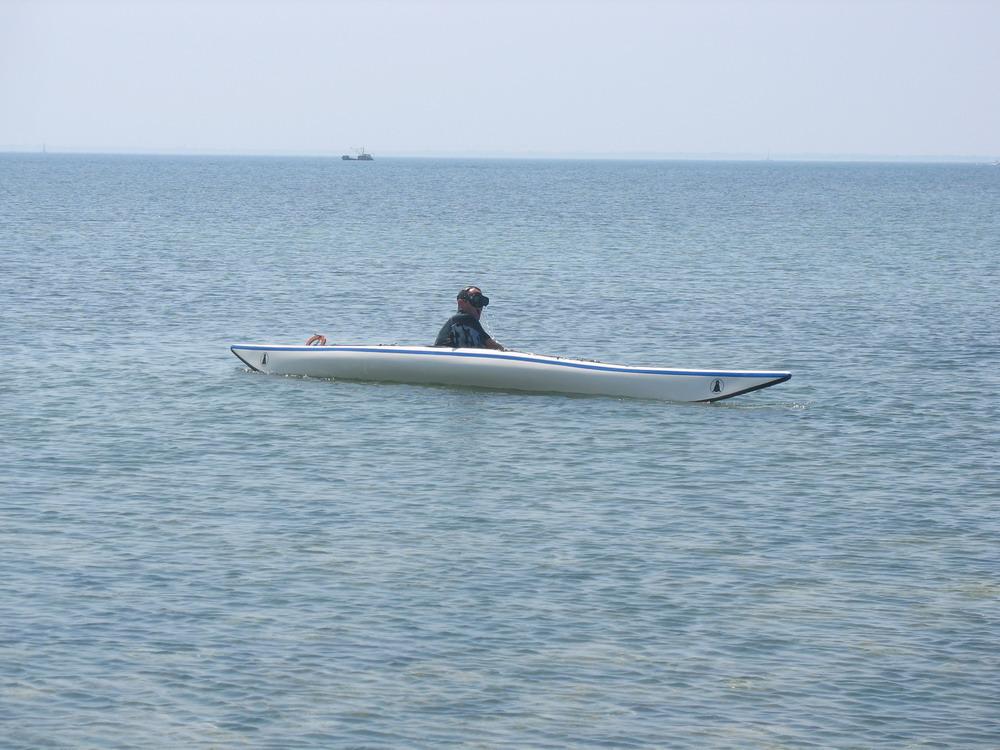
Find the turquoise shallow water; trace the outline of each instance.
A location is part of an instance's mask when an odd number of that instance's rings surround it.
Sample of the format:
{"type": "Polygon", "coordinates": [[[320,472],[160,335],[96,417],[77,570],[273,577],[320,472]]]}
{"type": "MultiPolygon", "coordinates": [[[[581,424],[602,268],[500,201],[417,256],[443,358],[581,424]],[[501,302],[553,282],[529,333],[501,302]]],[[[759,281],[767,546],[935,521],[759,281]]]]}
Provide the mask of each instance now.
{"type": "Polygon", "coordinates": [[[1000,475],[998,469],[1000,170],[980,166],[741,163],[246,159],[0,155],[0,298],[4,299],[0,533],[0,746],[15,748],[997,747],[1000,743],[1000,475]],[[339,343],[429,343],[467,283],[480,283],[493,300],[484,322],[501,342],[527,351],[676,367],[790,369],[795,377],[775,388],[710,406],[437,387],[333,382],[251,375],[227,350],[234,341],[300,342],[317,329],[339,343]]]}

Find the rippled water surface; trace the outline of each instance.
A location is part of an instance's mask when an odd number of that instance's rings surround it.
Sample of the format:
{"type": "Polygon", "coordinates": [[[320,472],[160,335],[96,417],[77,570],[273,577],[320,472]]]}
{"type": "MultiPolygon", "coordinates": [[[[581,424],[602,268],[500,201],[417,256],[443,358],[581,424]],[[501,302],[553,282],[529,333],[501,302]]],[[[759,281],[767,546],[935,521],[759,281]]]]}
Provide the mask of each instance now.
{"type": "Polygon", "coordinates": [[[4,365],[0,383],[0,744],[5,748],[473,748],[996,747],[1000,744],[1000,407],[1000,170],[984,166],[842,164],[244,159],[0,155],[0,270],[4,365]],[[233,342],[300,342],[317,330],[339,343],[429,343],[451,310],[457,289],[479,283],[493,300],[484,322],[498,340],[518,349],[628,363],[698,368],[789,369],[788,384],[712,405],[272,377],[248,373],[227,349],[233,342]]]}

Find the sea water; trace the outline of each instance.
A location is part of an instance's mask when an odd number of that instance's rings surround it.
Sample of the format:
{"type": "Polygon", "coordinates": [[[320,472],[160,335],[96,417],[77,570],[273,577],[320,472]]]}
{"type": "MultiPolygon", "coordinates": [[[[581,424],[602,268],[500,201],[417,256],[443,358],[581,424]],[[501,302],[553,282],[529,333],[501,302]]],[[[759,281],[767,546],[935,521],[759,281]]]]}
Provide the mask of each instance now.
{"type": "Polygon", "coordinates": [[[1000,325],[1000,169],[980,165],[380,159],[367,164],[326,159],[0,155],[0,293],[3,337],[0,385],[0,746],[7,748],[773,748],[1000,747],[1000,325]],[[500,342],[520,350],[640,365],[791,370],[787,384],[713,405],[276,377],[249,373],[227,348],[237,342],[300,343],[317,331],[337,343],[430,343],[467,284],[479,284],[492,300],[483,322],[500,342]]]}

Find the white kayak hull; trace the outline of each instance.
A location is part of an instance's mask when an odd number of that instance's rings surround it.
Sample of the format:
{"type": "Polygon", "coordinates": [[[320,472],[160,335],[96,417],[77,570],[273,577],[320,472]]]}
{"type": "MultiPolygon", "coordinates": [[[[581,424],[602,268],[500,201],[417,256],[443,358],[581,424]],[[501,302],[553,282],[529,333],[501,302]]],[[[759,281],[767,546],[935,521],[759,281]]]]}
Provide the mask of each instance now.
{"type": "Polygon", "coordinates": [[[453,385],[517,390],[599,395],[692,402],[717,401],[785,382],[792,373],[779,371],[697,370],[635,367],[517,352],[503,352],[485,349],[454,349],[437,347],[372,345],[301,346],[248,344],[231,346],[231,351],[251,369],[269,374],[386,382],[453,385]]]}

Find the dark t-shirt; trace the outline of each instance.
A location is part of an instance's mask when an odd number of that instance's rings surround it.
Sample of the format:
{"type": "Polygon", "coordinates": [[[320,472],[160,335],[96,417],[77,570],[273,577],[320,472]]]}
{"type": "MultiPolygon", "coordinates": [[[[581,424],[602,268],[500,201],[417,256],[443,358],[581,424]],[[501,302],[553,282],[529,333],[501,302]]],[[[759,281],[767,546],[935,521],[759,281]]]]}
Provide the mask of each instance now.
{"type": "Polygon", "coordinates": [[[478,320],[473,315],[466,313],[458,313],[450,318],[441,329],[433,346],[460,348],[487,348],[485,342],[489,337],[478,320]]]}

